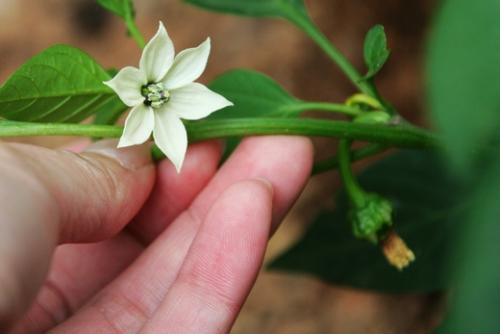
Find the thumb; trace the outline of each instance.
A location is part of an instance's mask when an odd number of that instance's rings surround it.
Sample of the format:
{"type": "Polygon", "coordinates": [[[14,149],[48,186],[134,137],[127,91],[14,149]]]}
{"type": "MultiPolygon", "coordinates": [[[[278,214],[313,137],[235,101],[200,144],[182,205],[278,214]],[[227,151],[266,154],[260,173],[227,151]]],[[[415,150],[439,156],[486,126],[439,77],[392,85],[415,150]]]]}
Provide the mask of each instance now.
{"type": "Polygon", "coordinates": [[[85,242],[102,240],[114,235],[130,222],[144,204],[153,188],[155,173],[155,169],[151,159],[150,144],[117,149],[117,140],[106,140],[92,144],[83,153],[77,154],[65,151],[58,151],[51,161],[46,164],[48,168],[45,177],[45,185],[56,201],[59,209],[60,226],[59,231],[59,242],[85,242]]]}
{"type": "Polygon", "coordinates": [[[16,314],[25,309],[42,283],[48,270],[51,256],[56,244],[67,242],[90,242],[106,239],[120,231],[134,216],[146,200],[152,188],[154,180],[154,167],[150,160],[149,147],[139,146],[117,150],[115,141],[102,141],[91,146],[82,154],[65,151],[51,150],[24,144],[0,143],[0,328],[16,314]]]}
{"type": "MultiPolygon", "coordinates": [[[[92,144],[82,154],[61,150],[51,150],[25,145],[10,145],[9,156],[1,161],[11,161],[12,167],[23,173],[27,182],[18,186],[31,192],[30,203],[42,203],[55,216],[51,220],[58,232],[57,239],[58,243],[77,242],[92,242],[106,239],[120,231],[133,217],[142,206],[152,189],[154,178],[154,167],[151,161],[149,145],[135,146],[117,150],[115,140],[106,140],[92,144]]],[[[27,205],[26,200],[20,205],[27,205]]]]}

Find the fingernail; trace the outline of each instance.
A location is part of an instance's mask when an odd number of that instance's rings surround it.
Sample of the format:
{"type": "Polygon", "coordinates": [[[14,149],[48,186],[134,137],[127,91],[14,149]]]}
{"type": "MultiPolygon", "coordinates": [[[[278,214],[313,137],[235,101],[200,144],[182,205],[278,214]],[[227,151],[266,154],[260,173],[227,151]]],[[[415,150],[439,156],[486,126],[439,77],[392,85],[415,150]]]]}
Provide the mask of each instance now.
{"type": "Polygon", "coordinates": [[[95,153],[114,159],[123,167],[130,170],[137,170],[151,163],[152,163],[151,156],[151,143],[147,143],[123,148],[117,148],[118,140],[102,140],[92,144],[84,150],[87,153],[95,153]]]}
{"type": "Polygon", "coordinates": [[[254,180],[260,183],[266,187],[269,191],[272,196],[274,193],[274,187],[270,181],[264,178],[260,177],[256,177],[254,180]]]}

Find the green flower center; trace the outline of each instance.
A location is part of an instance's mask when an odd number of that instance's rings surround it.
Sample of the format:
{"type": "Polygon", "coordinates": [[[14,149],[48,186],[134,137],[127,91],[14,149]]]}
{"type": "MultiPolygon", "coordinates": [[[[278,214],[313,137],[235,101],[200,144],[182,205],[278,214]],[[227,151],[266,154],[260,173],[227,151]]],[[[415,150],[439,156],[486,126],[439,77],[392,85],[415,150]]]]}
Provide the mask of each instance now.
{"type": "Polygon", "coordinates": [[[154,108],[159,108],[170,100],[170,92],[166,89],[162,83],[149,83],[141,87],[141,95],[145,98],[144,103],[146,106],[150,106],[154,108]]]}

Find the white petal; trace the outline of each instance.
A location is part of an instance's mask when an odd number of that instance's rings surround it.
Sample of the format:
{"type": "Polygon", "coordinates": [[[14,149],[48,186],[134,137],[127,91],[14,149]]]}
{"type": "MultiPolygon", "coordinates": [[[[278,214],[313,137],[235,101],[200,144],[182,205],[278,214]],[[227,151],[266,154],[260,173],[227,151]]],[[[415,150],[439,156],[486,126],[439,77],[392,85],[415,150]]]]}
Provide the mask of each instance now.
{"type": "Polygon", "coordinates": [[[174,165],[177,171],[180,172],[187,149],[188,144],[187,133],[183,123],[175,114],[164,108],[159,110],[155,111],[155,126],[153,132],[153,136],[156,144],[174,165]]]}
{"type": "Polygon", "coordinates": [[[206,117],[215,111],[233,105],[233,103],[229,101],[224,97],[210,90],[202,84],[196,83],[192,83],[180,88],[170,91],[171,95],[170,100],[166,103],[165,108],[171,110],[181,118],[188,120],[198,120],[206,117]]]}
{"type": "Polygon", "coordinates": [[[158,31],[145,47],[140,60],[140,68],[146,75],[148,81],[156,83],[161,81],[173,63],[175,52],[173,43],[168,34],[162,22],[160,22],[158,31]]]}
{"type": "Polygon", "coordinates": [[[125,124],[124,130],[119,142],[118,147],[124,147],[141,144],[147,141],[151,134],[153,130],[155,122],[154,116],[154,112],[152,108],[148,107],[141,103],[141,104],[132,109],[127,118],[125,124]]]}
{"type": "Polygon", "coordinates": [[[204,71],[206,67],[211,47],[210,39],[209,38],[198,47],[184,50],[177,55],[172,66],[166,75],[163,81],[167,88],[172,90],[181,87],[194,81],[199,78],[204,71]]]}
{"type": "Polygon", "coordinates": [[[112,79],[108,81],[104,82],[104,84],[111,88],[117,93],[119,97],[127,106],[131,107],[136,106],[140,104],[144,101],[144,97],[141,94],[141,89],[143,85],[147,83],[147,80],[144,73],[138,69],[134,67],[125,67],[117,73],[117,75],[112,79]]]}

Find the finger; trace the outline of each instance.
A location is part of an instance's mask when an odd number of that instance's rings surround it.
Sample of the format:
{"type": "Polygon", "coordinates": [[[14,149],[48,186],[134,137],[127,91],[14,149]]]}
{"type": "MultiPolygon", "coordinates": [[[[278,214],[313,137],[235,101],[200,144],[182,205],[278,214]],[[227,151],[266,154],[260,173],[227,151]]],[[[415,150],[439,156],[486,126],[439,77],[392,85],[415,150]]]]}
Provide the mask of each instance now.
{"type": "MultiPolygon", "coordinates": [[[[99,325],[87,329],[103,331],[112,327],[118,332],[137,332],[152,314],[161,302],[175,278],[199,227],[202,210],[193,215],[190,208],[178,218],[153,242],[129,268],[72,318],[60,326],[61,332],[68,331],[91,322],[99,325]]],[[[228,160],[195,201],[201,207],[214,202],[213,191],[219,195],[231,185],[239,181],[251,178],[262,178],[270,181],[274,189],[273,202],[274,200],[273,216],[277,219],[284,215],[287,208],[291,206],[300,193],[310,174],[313,151],[309,139],[296,137],[259,137],[246,139],[228,160]]]]}
{"type": "Polygon", "coordinates": [[[135,217],[134,222],[127,227],[145,244],[149,243],[155,238],[183,211],[188,207],[196,196],[206,185],[215,173],[218,167],[222,149],[221,142],[211,141],[191,145],[187,153],[181,172],[178,174],[172,163],[166,160],[159,163],[157,170],[157,176],[153,192],[139,214],[135,217]]]}
{"type": "Polygon", "coordinates": [[[68,150],[73,152],[80,153],[84,151],[92,142],[89,138],[82,138],[64,144],[64,145],[59,148],[63,149],[68,150]]]}
{"type": "Polygon", "coordinates": [[[179,175],[172,164],[165,160],[158,164],[155,186],[148,200],[134,220],[127,228],[135,234],[123,233],[108,241],[95,244],[85,245],[76,244],[60,246],[55,253],[47,280],[30,309],[18,326],[18,333],[35,332],[44,332],[64,320],[72,314],[121,272],[126,266],[130,264],[143,249],[143,243],[148,242],[162,231],[174,217],[187,207],[195,196],[206,184],[215,172],[220,158],[221,145],[217,142],[205,142],[191,145],[187,153],[182,171],[179,175]],[[142,240],[140,244],[136,239],[142,240]]]}
{"type": "Polygon", "coordinates": [[[122,233],[112,239],[97,243],[85,244],[68,244],[60,246],[55,251],[48,276],[43,284],[29,310],[16,325],[11,334],[32,333],[44,333],[69,317],[96,293],[108,284],[126,268],[143,250],[142,245],[137,242],[136,238],[127,233],[122,233]]]}
{"type": "Polygon", "coordinates": [[[270,183],[254,180],[239,182],[225,190],[210,210],[190,248],[186,259],[176,279],[161,305],[142,330],[147,333],[158,333],[167,328],[173,333],[224,333],[228,332],[243,304],[261,267],[271,226],[272,190],[270,183]]]}
{"type": "MultiPolygon", "coordinates": [[[[30,203],[42,203],[57,215],[49,224],[58,230],[58,241],[62,243],[99,241],[110,237],[122,229],[138,211],[151,191],[154,179],[154,167],[150,160],[149,149],[145,146],[138,146],[117,150],[115,141],[102,141],[89,147],[86,152],[79,154],[67,151],[56,151],[28,145],[16,144],[2,145],[0,154],[5,163],[3,172],[27,191],[30,203]]],[[[17,207],[13,207],[18,211],[22,211],[17,207]]]]}
{"type": "Polygon", "coordinates": [[[0,190],[0,211],[4,220],[0,227],[0,297],[0,326],[4,325],[28,305],[47,273],[51,253],[58,242],[99,240],[119,231],[127,221],[131,219],[145,200],[152,186],[154,175],[154,168],[150,163],[144,148],[117,151],[110,149],[109,143],[101,143],[90,152],[79,155],[68,152],[50,150],[23,144],[0,144],[0,172],[2,183],[0,190]]]}
{"type": "Polygon", "coordinates": [[[313,148],[310,140],[303,137],[278,136],[270,137],[254,137],[243,140],[226,164],[222,166],[221,171],[212,179],[210,183],[194,201],[190,208],[190,214],[196,216],[198,221],[202,220],[216,199],[223,191],[236,182],[251,178],[260,178],[268,180],[272,183],[274,189],[273,224],[273,230],[294,203],[309,178],[313,160],[313,148]]]}

